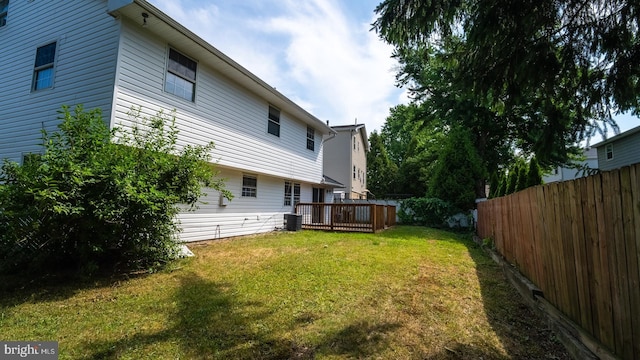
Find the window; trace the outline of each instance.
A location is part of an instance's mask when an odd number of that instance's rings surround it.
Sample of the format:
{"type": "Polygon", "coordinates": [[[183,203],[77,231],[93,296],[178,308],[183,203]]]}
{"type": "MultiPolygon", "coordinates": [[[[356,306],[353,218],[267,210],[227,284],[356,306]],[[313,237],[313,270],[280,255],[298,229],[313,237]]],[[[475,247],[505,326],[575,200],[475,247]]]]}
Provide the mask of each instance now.
{"type": "Polygon", "coordinates": [[[8,12],[8,8],[9,0],[0,0],[0,27],[6,25],[6,21],[8,12]]]}
{"type": "Polygon", "coordinates": [[[194,101],[196,74],[197,66],[196,62],[188,58],[184,55],[170,48],[169,53],[169,58],[166,78],[165,91],[181,97],[190,101],[194,101]]]}
{"type": "Polygon", "coordinates": [[[356,179],[356,168],[357,167],[353,166],[353,179],[356,179]]]}
{"type": "Polygon", "coordinates": [[[286,206],[291,206],[292,195],[291,190],[291,183],[286,181],[285,180],[284,193],[284,201],[283,205],[286,206]]]}
{"type": "Polygon", "coordinates": [[[257,180],[256,176],[247,175],[243,175],[242,197],[257,197],[257,180]]]}
{"type": "Polygon", "coordinates": [[[56,49],[56,41],[47,45],[37,48],[35,63],[34,67],[33,90],[36,90],[53,87],[54,69],[54,65],[56,49]]]}
{"type": "Polygon", "coordinates": [[[269,107],[268,122],[268,133],[272,134],[279,137],[280,135],[280,110],[270,105],[269,107]]]}
{"type": "Polygon", "coordinates": [[[315,149],[315,133],[314,129],[308,126],[307,129],[307,149],[314,151],[315,149]]]}
{"type": "Polygon", "coordinates": [[[300,184],[298,183],[299,184],[294,184],[294,195],[293,197],[294,205],[298,205],[296,204],[300,203],[300,184]]]}
{"type": "Polygon", "coordinates": [[[291,182],[285,181],[284,198],[284,206],[291,206],[292,204],[292,194],[293,196],[293,205],[299,204],[300,200],[300,185],[299,183],[293,184],[291,182]],[[292,189],[292,184],[293,186],[293,195],[291,191],[292,189]]]}
{"type": "Polygon", "coordinates": [[[606,159],[609,160],[613,159],[613,144],[607,144],[606,147],[606,159]]]}

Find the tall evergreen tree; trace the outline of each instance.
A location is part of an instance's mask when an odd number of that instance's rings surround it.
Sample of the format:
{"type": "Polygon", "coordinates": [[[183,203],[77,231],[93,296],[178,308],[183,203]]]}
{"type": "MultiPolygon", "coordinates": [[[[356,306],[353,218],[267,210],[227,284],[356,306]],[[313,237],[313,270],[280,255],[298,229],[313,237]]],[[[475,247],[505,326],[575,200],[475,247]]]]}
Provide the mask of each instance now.
{"type": "Polygon", "coordinates": [[[460,210],[467,210],[475,207],[476,192],[475,188],[477,179],[485,176],[481,161],[476,151],[471,142],[471,134],[467,129],[460,127],[456,127],[449,132],[445,142],[444,147],[440,155],[431,180],[429,189],[428,196],[438,198],[449,202],[460,210]]]}
{"type": "Polygon", "coordinates": [[[374,129],[369,138],[370,149],[367,155],[367,186],[369,191],[374,194],[378,199],[394,192],[394,182],[397,171],[397,167],[389,158],[380,135],[374,129]]]}
{"type": "Polygon", "coordinates": [[[543,183],[541,170],[535,157],[530,160],[527,175],[527,186],[530,187],[542,184],[543,183]]]}

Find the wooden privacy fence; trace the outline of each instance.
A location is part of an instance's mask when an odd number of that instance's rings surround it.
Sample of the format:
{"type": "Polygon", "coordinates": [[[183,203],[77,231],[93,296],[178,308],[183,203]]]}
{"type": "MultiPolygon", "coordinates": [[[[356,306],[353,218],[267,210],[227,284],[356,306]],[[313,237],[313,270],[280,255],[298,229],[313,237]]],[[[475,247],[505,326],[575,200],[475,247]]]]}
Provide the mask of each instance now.
{"type": "Polygon", "coordinates": [[[517,193],[478,204],[478,233],[481,238],[493,238],[497,250],[543,291],[545,298],[615,354],[624,359],[640,359],[640,163],[632,166],[570,181],[534,187],[517,193]]]}
{"type": "Polygon", "coordinates": [[[396,210],[395,206],[371,204],[348,204],[326,203],[301,203],[296,205],[296,214],[302,215],[302,229],[313,229],[339,231],[349,231],[374,232],[396,225],[396,210]]]}

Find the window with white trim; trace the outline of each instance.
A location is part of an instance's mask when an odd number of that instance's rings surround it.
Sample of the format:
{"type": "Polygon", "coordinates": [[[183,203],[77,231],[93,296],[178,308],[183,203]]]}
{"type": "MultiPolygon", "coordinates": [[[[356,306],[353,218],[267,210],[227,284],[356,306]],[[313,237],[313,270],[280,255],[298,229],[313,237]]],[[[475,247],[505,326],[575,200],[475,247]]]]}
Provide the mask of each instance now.
{"type": "Polygon", "coordinates": [[[293,197],[294,205],[297,205],[299,202],[300,204],[300,185],[299,183],[295,183],[294,186],[293,197]]]}
{"type": "Polygon", "coordinates": [[[292,191],[291,182],[285,181],[284,188],[284,200],[283,205],[286,206],[291,206],[292,204],[292,191]]]}
{"type": "Polygon", "coordinates": [[[57,43],[55,42],[37,48],[34,68],[33,83],[32,90],[36,91],[41,89],[50,88],[53,86],[54,74],[54,67],[57,43]]]}
{"type": "Polygon", "coordinates": [[[606,159],[609,160],[613,159],[614,156],[613,151],[613,144],[611,143],[606,145],[606,159]]]}
{"type": "Polygon", "coordinates": [[[272,134],[279,137],[280,135],[280,110],[271,105],[269,105],[268,122],[268,133],[272,134]]]}
{"type": "Polygon", "coordinates": [[[252,175],[243,175],[242,196],[243,197],[257,197],[257,177],[252,175]]]}
{"type": "Polygon", "coordinates": [[[0,27],[5,26],[7,21],[8,10],[9,0],[0,0],[0,27]]]}
{"type": "Polygon", "coordinates": [[[165,91],[183,98],[190,101],[194,101],[195,97],[195,89],[196,79],[197,63],[193,60],[173,49],[169,49],[169,58],[167,68],[165,87],[165,91]]]}
{"type": "Polygon", "coordinates": [[[307,149],[314,151],[315,151],[315,129],[309,126],[307,128],[307,149]]]}

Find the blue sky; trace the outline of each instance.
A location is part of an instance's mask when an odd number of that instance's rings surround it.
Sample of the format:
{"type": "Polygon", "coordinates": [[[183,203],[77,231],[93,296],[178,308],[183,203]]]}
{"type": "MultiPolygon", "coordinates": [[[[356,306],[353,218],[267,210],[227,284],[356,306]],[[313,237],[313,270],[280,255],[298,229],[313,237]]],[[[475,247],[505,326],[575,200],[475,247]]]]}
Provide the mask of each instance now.
{"type": "MultiPolygon", "coordinates": [[[[331,125],[364,123],[369,133],[382,127],[391,107],[408,101],[405,90],[395,88],[395,70],[397,63],[390,58],[393,48],[380,40],[370,29],[375,17],[374,10],[381,0],[149,0],[157,7],[191,30],[320,119],[329,120],[331,125]]],[[[640,125],[640,119],[626,115],[617,117],[621,132],[640,125]]],[[[591,140],[591,144],[601,141],[599,137],[591,140]]]]}

